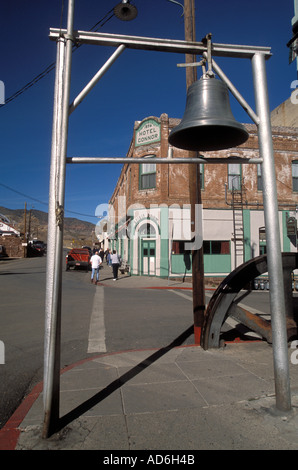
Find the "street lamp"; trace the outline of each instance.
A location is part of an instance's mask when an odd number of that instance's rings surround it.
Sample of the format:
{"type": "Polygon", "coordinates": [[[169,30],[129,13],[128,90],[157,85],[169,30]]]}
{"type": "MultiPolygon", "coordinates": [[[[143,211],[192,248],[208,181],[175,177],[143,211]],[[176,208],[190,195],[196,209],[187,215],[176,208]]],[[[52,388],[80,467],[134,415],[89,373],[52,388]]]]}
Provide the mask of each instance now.
{"type": "Polygon", "coordinates": [[[137,9],[135,6],[131,5],[129,0],[122,0],[122,2],[115,6],[114,9],[114,13],[117,18],[123,21],[129,21],[135,19],[137,15],[137,9]]]}

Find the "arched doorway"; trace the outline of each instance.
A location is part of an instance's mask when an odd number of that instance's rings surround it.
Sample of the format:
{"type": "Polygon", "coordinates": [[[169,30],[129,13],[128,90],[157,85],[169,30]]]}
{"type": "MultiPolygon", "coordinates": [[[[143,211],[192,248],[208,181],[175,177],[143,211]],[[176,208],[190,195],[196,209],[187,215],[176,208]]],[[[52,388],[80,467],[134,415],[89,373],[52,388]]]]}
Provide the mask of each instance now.
{"type": "Polygon", "coordinates": [[[141,275],[154,276],[156,275],[156,229],[148,220],[140,226],[138,231],[139,245],[139,272],[141,275]]]}

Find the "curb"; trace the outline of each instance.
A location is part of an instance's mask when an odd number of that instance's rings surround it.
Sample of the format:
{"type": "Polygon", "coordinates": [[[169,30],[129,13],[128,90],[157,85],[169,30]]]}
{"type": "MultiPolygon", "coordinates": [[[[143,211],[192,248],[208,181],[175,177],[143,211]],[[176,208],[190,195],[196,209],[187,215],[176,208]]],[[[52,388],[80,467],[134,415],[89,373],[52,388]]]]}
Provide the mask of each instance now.
{"type": "Polygon", "coordinates": [[[12,415],[4,426],[0,431],[0,450],[15,450],[18,440],[19,436],[21,432],[18,428],[34,403],[39,396],[42,391],[43,385],[43,381],[42,383],[37,384],[12,415]]]}
{"type": "MultiPolygon", "coordinates": [[[[0,431],[0,451],[5,450],[15,450],[21,431],[19,428],[26,416],[43,390],[43,381],[33,387],[32,391],[27,395],[0,431]]],[[[60,375],[65,373],[81,364],[88,362],[100,357],[122,354],[131,352],[150,351],[157,351],[161,348],[148,348],[144,349],[134,349],[101,354],[88,358],[82,359],[72,364],[71,364],[60,370],[60,375]]],[[[190,347],[198,346],[193,344],[191,345],[177,346],[177,348],[190,347]]]]}

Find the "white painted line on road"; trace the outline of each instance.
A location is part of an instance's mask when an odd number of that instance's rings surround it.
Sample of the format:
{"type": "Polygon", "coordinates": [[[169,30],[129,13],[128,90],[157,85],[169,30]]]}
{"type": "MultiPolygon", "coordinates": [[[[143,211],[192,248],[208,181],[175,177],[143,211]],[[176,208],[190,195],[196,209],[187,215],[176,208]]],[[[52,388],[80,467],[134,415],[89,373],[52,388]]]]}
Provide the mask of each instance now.
{"type": "Polygon", "coordinates": [[[167,291],[172,292],[182,297],[187,299],[188,300],[192,301],[193,299],[192,300],[192,296],[193,295],[189,296],[188,295],[176,290],[170,290],[170,289],[167,291]]]}
{"type": "MultiPolygon", "coordinates": [[[[263,315],[267,316],[266,312],[253,308],[249,306],[244,303],[239,303],[238,305],[243,308],[251,312],[251,313],[263,315]]],[[[169,292],[172,292],[185,298],[188,300],[193,301],[192,296],[189,296],[185,294],[175,290],[169,290],[169,292]]],[[[211,299],[211,296],[212,295],[204,293],[207,298],[210,297],[211,299]]]]}
{"type": "Polygon", "coordinates": [[[95,292],[93,306],[90,321],[87,353],[106,352],[105,334],[104,313],[104,287],[98,286],[95,288],[95,292]]]}
{"type": "MultiPolygon", "coordinates": [[[[239,303],[238,305],[254,314],[260,314],[264,316],[268,315],[264,312],[253,308],[243,303],[239,303]]],[[[193,300],[192,296],[189,296],[176,290],[169,290],[169,292],[172,292],[186,299],[191,301],[193,300]]],[[[233,318],[229,317],[226,319],[226,323],[227,323],[233,328],[235,328],[239,323],[239,321],[235,321],[233,318]]],[[[210,298],[213,296],[205,292],[205,296],[210,298]]],[[[253,332],[249,333],[258,337],[260,336],[253,332]]]]}

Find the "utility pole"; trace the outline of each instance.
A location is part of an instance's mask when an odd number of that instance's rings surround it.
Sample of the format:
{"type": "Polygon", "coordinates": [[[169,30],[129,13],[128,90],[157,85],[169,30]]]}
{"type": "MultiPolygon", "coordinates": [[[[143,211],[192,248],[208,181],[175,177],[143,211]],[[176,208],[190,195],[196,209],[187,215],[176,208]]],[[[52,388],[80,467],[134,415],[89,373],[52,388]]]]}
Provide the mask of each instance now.
{"type": "Polygon", "coordinates": [[[28,232],[27,238],[26,243],[27,241],[27,247],[31,236],[31,221],[32,211],[32,207],[29,212],[29,217],[28,232]]]}
{"type": "MultiPolygon", "coordinates": [[[[27,228],[26,219],[27,203],[25,201],[24,214],[24,243],[27,243],[27,237],[26,232],[27,228]]],[[[24,258],[28,257],[27,256],[27,245],[24,244],[24,258]]]]}
{"type": "MultiPolygon", "coordinates": [[[[204,274],[203,246],[198,250],[195,245],[192,254],[192,276],[193,298],[194,331],[195,343],[200,345],[201,333],[205,311],[205,297],[204,274]]],[[[200,168],[199,164],[189,164],[189,188],[191,207],[191,230],[194,235],[198,229],[198,221],[196,215],[200,211],[196,211],[196,205],[201,205],[200,168]]],[[[184,0],[185,41],[195,41],[195,0],[184,0]]],[[[186,84],[187,88],[197,80],[197,68],[192,66],[186,68],[186,84]]],[[[185,55],[186,63],[192,63],[196,62],[196,57],[190,53],[185,55]]],[[[193,158],[197,157],[197,152],[189,152],[189,158],[193,158]]]]}

